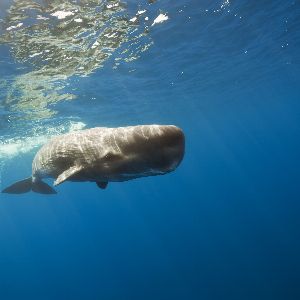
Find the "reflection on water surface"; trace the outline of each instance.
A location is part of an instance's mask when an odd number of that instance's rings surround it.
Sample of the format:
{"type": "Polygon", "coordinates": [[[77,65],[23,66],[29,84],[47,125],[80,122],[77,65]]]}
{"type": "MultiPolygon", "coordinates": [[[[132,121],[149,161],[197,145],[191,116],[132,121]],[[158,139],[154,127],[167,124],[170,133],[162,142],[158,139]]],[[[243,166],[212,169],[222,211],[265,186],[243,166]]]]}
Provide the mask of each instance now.
{"type": "MultiPolygon", "coordinates": [[[[87,76],[104,65],[106,61],[110,58],[114,69],[121,63],[137,59],[141,53],[147,50],[152,43],[148,33],[153,23],[147,16],[147,10],[153,1],[149,1],[143,8],[139,6],[133,14],[129,12],[125,2],[117,1],[65,1],[59,0],[47,1],[17,0],[13,2],[7,12],[6,17],[1,24],[2,29],[0,39],[0,43],[8,46],[12,56],[17,62],[25,66],[25,71],[13,78],[3,78],[1,84],[1,106],[8,114],[2,118],[12,123],[22,119],[39,120],[49,118],[55,114],[54,104],[64,100],[71,100],[76,98],[76,94],[67,93],[65,90],[68,85],[68,79],[73,76],[87,76]]],[[[166,17],[161,19],[166,21],[166,17]]]]}

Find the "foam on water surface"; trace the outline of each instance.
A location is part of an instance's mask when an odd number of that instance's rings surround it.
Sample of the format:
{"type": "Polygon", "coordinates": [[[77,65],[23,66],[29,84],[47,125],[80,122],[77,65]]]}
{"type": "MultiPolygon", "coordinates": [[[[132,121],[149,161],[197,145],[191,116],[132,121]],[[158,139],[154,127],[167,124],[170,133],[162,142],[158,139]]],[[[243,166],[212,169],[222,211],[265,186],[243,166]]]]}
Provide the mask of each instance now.
{"type": "Polygon", "coordinates": [[[4,164],[6,159],[11,159],[19,155],[28,153],[34,149],[39,147],[48,141],[51,137],[65,133],[71,132],[83,129],[87,125],[82,122],[69,121],[65,124],[46,128],[47,129],[41,128],[36,127],[36,134],[29,136],[22,137],[18,136],[0,140],[0,156],[1,164],[4,164]]]}

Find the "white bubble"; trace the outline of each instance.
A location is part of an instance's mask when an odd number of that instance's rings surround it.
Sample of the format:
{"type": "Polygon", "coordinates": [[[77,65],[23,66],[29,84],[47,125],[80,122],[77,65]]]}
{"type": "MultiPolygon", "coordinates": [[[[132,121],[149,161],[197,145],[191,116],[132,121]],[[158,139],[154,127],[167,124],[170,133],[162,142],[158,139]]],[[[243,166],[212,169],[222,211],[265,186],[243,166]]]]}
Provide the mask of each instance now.
{"type": "Polygon", "coordinates": [[[75,15],[74,14],[74,13],[70,11],[57,11],[53,13],[50,15],[57,17],[59,19],[63,19],[69,16],[75,15]]]}
{"type": "Polygon", "coordinates": [[[154,26],[156,24],[162,23],[168,20],[170,18],[165,14],[159,14],[155,19],[152,24],[151,26],[154,26]]]}

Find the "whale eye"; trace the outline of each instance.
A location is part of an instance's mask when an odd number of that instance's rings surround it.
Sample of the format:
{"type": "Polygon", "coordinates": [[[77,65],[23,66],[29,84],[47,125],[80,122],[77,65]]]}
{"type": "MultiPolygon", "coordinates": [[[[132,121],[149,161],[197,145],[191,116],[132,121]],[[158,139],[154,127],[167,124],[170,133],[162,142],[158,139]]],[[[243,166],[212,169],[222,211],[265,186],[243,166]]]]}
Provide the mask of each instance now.
{"type": "Polygon", "coordinates": [[[119,154],[114,153],[112,152],[108,152],[104,157],[106,161],[112,162],[118,160],[122,158],[123,157],[119,154]]]}

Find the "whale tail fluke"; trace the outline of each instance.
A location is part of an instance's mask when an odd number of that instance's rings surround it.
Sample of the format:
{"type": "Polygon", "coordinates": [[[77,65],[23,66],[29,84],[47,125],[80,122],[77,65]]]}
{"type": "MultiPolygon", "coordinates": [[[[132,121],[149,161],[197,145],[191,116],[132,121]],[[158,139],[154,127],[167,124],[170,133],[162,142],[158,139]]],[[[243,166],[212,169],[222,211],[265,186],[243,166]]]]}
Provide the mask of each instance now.
{"type": "Polygon", "coordinates": [[[37,193],[44,194],[57,194],[57,192],[50,186],[46,183],[40,180],[38,181],[34,181],[36,182],[32,183],[32,191],[37,193]]]}
{"type": "Polygon", "coordinates": [[[37,193],[44,194],[55,194],[57,193],[54,189],[44,182],[40,180],[35,181],[33,182],[31,177],[30,177],[23,180],[17,182],[8,187],[3,190],[2,189],[2,193],[16,194],[20,194],[30,192],[31,190],[37,193]]]}
{"type": "Polygon", "coordinates": [[[32,185],[32,178],[30,177],[23,180],[17,182],[6,188],[2,191],[2,193],[17,194],[27,193],[27,192],[31,191],[32,185]]]}

